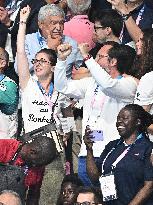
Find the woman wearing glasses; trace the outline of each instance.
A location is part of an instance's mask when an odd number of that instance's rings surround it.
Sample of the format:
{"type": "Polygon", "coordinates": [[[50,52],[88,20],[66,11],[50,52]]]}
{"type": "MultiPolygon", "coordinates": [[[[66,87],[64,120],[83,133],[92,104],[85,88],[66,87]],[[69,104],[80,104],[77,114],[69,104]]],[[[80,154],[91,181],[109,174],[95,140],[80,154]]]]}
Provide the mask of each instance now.
{"type": "MultiPolygon", "coordinates": [[[[28,60],[25,51],[25,38],[26,24],[28,17],[30,13],[30,8],[27,6],[21,10],[20,15],[19,29],[18,33],[17,42],[17,60],[19,79],[21,91],[22,103],[22,113],[24,125],[24,129],[26,133],[34,130],[44,126],[50,123],[52,119],[52,116],[54,116],[56,123],[56,127],[60,129],[60,121],[58,118],[60,114],[60,99],[62,102],[63,107],[67,102],[65,97],[58,94],[58,92],[54,90],[53,79],[53,73],[54,67],[56,63],[57,58],[55,53],[56,52],[50,49],[43,49],[38,52],[35,57],[32,61],[34,68],[35,79],[30,75],[29,68],[28,60]],[[55,109],[53,111],[53,107],[56,103],[55,109]]],[[[54,182],[56,182],[56,187],[52,188],[52,203],[55,197],[57,200],[58,191],[60,188],[61,181],[63,177],[64,173],[61,154],[52,164],[48,169],[49,174],[51,179],[54,178],[54,182]]],[[[39,181],[39,185],[37,181],[35,185],[29,189],[31,196],[29,200],[31,204],[37,204],[40,192],[40,184],[43,183],[39,181]]],[[[56,143],[58,141],[56,137],[56,143]]],[[[49,186],[52,187],[52,184],[49,186]]]]}

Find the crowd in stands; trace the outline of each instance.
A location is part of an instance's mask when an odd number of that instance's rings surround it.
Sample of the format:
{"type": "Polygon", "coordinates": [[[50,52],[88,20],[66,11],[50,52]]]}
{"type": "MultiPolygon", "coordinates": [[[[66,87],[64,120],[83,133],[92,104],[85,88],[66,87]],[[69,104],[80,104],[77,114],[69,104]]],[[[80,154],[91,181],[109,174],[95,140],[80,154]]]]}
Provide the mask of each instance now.
{"type": "Polygon", "coordinates": [[[0,205],[90,205],[94,204],[107,205],[153,205],[153,2],[149,0],[128,0],[124,1],[118,0],[1,0],[0,5],[0,205]]]}

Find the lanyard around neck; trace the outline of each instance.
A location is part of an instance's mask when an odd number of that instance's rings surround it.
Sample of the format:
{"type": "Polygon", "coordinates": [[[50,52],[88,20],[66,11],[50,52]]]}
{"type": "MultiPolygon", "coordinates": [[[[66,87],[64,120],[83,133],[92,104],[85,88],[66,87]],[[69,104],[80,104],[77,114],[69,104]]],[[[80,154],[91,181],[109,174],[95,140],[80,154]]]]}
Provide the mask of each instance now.
{"type": "MultiPolygon", "coordinates": [[[[139,12],[135,22],[138,27],[140,23],[140,22],[142,18],[143,12],[144,14],[145,6],[146,5],[144,5],[139,12]]],[[[123,22],[123,25],[120,35],[119,39],[122,43],[123,37],[123,35],[125,26],[125,22],[123,22]]]]}
{"type": "MultiPolygon", "coordinates": [[[[135,141],[126,148],[115,161],[114,163],[113,161],[112,168],[113,169],[115,169],[117,164],[122,160],[129,151],[134,144],[135,144],[137,140],[141,139],[143,136],[141,133],[140,136],[139,134],[135,141]]],[[[120,140],[115,147],[113,147],[109,153],[108,153],[103,161],[102,166],[102,175],[104,172],[104,165],[106,160],[111,154],[118,146],[119,145],[120,145],[122,141],[120,140]]]]}

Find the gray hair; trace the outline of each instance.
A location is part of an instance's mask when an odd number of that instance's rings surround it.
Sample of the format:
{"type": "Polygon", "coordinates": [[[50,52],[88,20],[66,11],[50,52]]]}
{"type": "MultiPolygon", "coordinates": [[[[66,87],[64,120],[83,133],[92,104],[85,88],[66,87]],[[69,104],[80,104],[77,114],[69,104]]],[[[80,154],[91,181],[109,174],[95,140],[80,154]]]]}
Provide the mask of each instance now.
{"type": "Polygon", "coordinates": [[[87,11],[91,4],[91,0],[67,0],[68,7],[69,7],[72,12],[72,13],[77,15],[78,14],[82,14],[86,11],[87,11]]]}
{"type": "Polygon", "coordinates": [[[22,205],[21,199],[18,193],[17,193],[12,190],[4,190],[0,192],[0,195],[6,194],[10,194],[14,196],[14,197],[18,199],[18,205],[22,205]]]}
{"type": "Polygon", "coordinates": [[[65,18],[65,15],[63,9],[58,6],[54,4],[48,4],[40,8],[38,15],[38,21],[40,22],[44,21],[47,17],[52,16],[63,16],[61,17],[65,18]]]}

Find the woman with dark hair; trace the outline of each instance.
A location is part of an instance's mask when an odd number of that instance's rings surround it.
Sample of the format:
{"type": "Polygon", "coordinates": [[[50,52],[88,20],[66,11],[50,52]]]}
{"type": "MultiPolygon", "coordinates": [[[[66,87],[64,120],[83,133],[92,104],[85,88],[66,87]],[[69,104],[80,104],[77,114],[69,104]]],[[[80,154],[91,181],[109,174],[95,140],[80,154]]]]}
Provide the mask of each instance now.
{"type": "MultiPolygon", "coordinates": [[[[135,60],[135,62],[133,66],[134,75],[138,78],[140,79],[139,86],[138,84],[137,92],[135,98],[135,103],[140,105],[143,106],[144,109],[150,113],[153,114],[153,84],[152,86],[153,78],[153,29],[148,29],[144,31],[136,45],[137,47],[137,56],[135,60]]],[[[150,135],[149,136],[152,142],[153,140],[153,125],[152,125],[150,126],[149,127],[149,131],[150,135]]]]}
{"type": "Polygon", "coordinates": [[[118,115],[116,125],[118,131],[120,136],[120,139],[112,141],[106,145],[105,149],[102,153],[99,160],[96,164],[93,159],[92,148],[93,143],[90,135],[90,131],[87,127],[86,132],[84,139],[86,145],[87,153],[87,171],[90,178],[94,183],[99,179],[103,195],[103,199],[106,203],[106,205],[137,205],[139,204],[152,205],[153,199],[153,167],[151,161],[151,156],[153,145],[150,141],[148,137],[147,131],[147,127],[153,122],[153,116],[144,110],[141,106],[134,104],[130,104],[122,108],[118,115]],[[110,187],[111,193],[108,192],[110,187]]]}
{"type": "Polygon", "coordinates": [[[143,31],[143,34],[141,34],[139,39],[137,43],[136,44],[137,55],[133,64],[133,69],[132,67],[133,73],[133,75],[139,79],[144,75],[149,72],[153,70],[153,29],[147,29],[143,31]]]}

